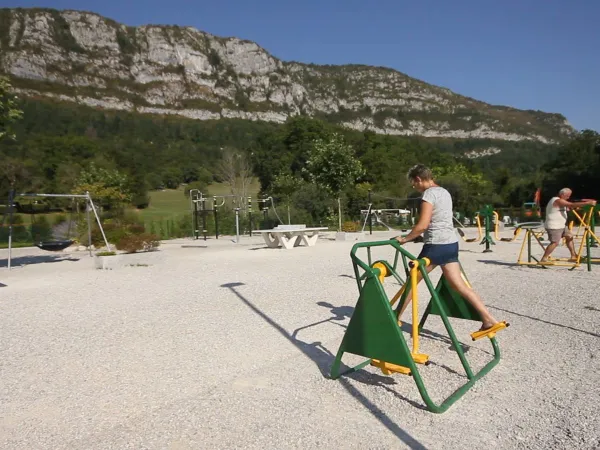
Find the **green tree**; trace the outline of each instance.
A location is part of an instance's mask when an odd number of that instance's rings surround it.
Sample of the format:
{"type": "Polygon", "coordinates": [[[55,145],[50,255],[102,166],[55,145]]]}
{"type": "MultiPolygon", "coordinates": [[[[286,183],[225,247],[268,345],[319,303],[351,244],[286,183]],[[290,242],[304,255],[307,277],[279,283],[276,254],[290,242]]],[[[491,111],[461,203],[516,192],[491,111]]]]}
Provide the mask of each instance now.
{"type": "Polygon", "coordinates": [[[454,208],[468,214],[472,214],[485,204],[492,201],[492,186],[491,182],[485,179],[482,174],[470,171],[467,167],[462,164],[456,164],[448,166],[436,166],[431,169],[437,182],[448,190],[452,196],[454,208]]]}
{"type": "Polygon", "coordinates": [[[87,169],[82,169],[74,188],[75,193],[82,194],[89,192],[92,198],[104,207],[111,208],[119,206],[132,201],[132,195],[129,189],[130,184],[127,176],[115,169],[112,170],[98,167],[92,162],[87,169]]]}
{"type": "Polygon", "coordinates": [[[14,95],[10,93],[11,85],[7,77],[0,77],[0,139],[5,138],[15,139],[15,135],[13,131],[12,126],[15,122],[23,117],[23,112],[17,107],[16,98],[14,95]]]}
{"type": "Polygon", "coordinates": [[[291,224],[290,208],[292,196],[296,193],[301,186],[303,181],[299,178],[290,174],[283,173],[276,176],[271,186],[271,191],[274,196],[283,198],[285,204],[287,208],[288,220],[288,224],[291,224]]]}
{"type": "Polygon", "coordinates": [[[555,159],[549,162],[543,169],[547,174],[543,187],[544,197],[548,199],[562,188],[567,186],[575,192],[574,198],[600,198],[600,186],[598,182],[600,170],[600,134],[591,130],[584,130],[560,149],[555,159]]]}
{"type": "Polygon", "coordinates": [[[337,198],[338,206],[338,227],[340,232],[342,222],[341,195],[344,190],[350,186],[353,186],[357,179],[365,173],[361,163],[355,156],[354,149],[344,141],[343,137],[337,133],[333,133],[328,140],[318,139],[314,142],[308,158],[306,162],[306,170],[312,180],[318,185],[322,187],[337,198]]]}

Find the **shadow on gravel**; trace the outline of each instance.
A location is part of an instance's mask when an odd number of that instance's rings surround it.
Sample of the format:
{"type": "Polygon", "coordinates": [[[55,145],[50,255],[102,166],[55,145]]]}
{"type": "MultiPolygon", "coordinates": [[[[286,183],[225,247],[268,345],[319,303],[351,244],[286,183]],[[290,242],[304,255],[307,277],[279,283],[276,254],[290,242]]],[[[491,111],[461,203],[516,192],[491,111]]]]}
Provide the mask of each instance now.
{"type": "Polygon", "coordinates": [[[339,276],[339,277],[343,277],[353,279],[354,281],[355,277],[355,276],[352,275],[342,274],[340,275],[339,276]]]}
{"type": "MultiPolygon", "coordinates": [[[[47,263],[61,262],[66,261],[79,261],[79,258],[75,258],[64,255],[41,255],[39,256],[29,256],[15,257],[11,258],[11,267],[34,264],[47,263]]],[[[8,259],[0,259],[0,267],[8,267],[8,259]]]]}
{"type": "MultiPolygon", "coordinates": [[[[291,335],[284,328],[264,313],[240,293],[236,288],[246,285],[240,282],[221,284],[221,287],[229,289],[247,306],[299,349],[307,357],[314,361],[325,378],[329,378],[329,370],[334,359],[334,355],[318,341],[309,344],[296,338],[299,331],[326,322],[335,323],[344,319],[352,314],[354,307],[335,307],[326,302],[318,302],[319,306],[329,307],[334,317],[297,329],[291,335]]],[[[403,442],[412,449],[425,449],[427,448],[395,423],[381,410],[345,379],[341,378],[336,380],[378,420],[391,432],[403,442]]],[[[396,384],[393,379],[377,375],[357,372],[351,377],[355,380],[365,384],[381,386],[395,395],[418,408],[425,409],[423,406],[405,398],[385,385],[396,384]]],[[[336,325],[344,327],[341,323],[336,325]]]]}
{"type": "MultiPolygon", "coordinates": [[[[486,264],[503,266],[517,268],[522,267],[524,267],[516,263],[502,261],[492,260],[478,260],[476,261],[482,263],[486,264]]],[[[535,267],[539,268],[544,269],[543,265],[538,267],[536,266],[526,266],[530,268],[535,268],[535,267]]]]}
{"type": "Polygon", "coordinates": [[[588,331],[583,330],[569,326],[548,321],[523,314],[491,305],[488,305],[488,307],[511,314],[521,317],[533,320],[539,322],[567,329],[575,331],[595,337],[600,338],[600,334],[595,333],[588,331]]]}

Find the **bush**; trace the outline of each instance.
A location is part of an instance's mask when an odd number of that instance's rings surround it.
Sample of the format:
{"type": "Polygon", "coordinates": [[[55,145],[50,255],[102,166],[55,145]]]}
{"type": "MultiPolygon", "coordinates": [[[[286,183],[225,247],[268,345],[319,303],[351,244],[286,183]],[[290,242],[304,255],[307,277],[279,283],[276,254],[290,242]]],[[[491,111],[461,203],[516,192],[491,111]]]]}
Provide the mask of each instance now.
{"type": "Polygon", "coordinates": [[[41,242],[48,241],[52,239],[52,228],[47,218],[41,215],[31,226],[31,235],[34,242],[41,242]]]}
{"type": "Polygon", "coordinates": [[[356,222],[351,221],[347,221],[342,224],[342,231],[345,232],[357,232],[359,228],[356,222]]]}
{"type": "Polygon", "coordinates": [[[160,244],[158,236],[148,233],[144,233],[140,234],[129,234],[122,237],[116,244],[117,249],[124,251],[127,253],[133,253],[141,251],[148,251],[157,248],[160,244]]]}

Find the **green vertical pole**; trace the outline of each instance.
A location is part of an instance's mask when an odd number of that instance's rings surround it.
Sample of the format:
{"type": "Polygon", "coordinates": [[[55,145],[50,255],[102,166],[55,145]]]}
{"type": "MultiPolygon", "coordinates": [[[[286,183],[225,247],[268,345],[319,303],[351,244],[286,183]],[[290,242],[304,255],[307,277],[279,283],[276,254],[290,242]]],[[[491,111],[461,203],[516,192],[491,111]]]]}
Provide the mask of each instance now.
{"type": "Polygon", "coordinates": [[[372,235],[372,205],[371,190],[369,190],[368,193],[368,200],[369,208],[368,212],[369,230],[369,234],[372,235]]]}
{"type": "Polygon", "coordinates": [[[440,316],[449,335],[469,380],[475,377],[463,352],[462,347],[455,334],[447,316],[440,305],[441,302],[437,293],[430,280],[425,267],[421,263],[419,267],[423,277],[432,296],[431,301],[436,303],[441,312],[440,316]]]}
{"type": "Polygon", "coordinates": [[[590,232],[588,231],[586,234],[586,250],[587,256],[586,254],[587,262],[587,268],[588,272],[591,271],[591,245],[592,237],[590,232]]]}

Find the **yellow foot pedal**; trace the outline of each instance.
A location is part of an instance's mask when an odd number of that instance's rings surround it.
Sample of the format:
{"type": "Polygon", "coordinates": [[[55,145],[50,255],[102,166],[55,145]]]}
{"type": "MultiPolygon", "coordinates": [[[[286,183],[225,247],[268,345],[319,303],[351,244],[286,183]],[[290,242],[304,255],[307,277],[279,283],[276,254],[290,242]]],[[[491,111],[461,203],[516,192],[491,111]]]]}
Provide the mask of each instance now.
{"type": "Polygon", "coordinates": [[[495,337],[496,333],[497,332],[509,326],[510,325],[506,321],[502,321],[489,328],[481,330],[471,333],[471,336],[473,341],[486,337],[491,338],[495,337]]]}
{"type": "Polygon", "coordinates": [[[380,368],[385,375],[389,375],[393,372],[409,375],[412,373],[409,368],[402,366],[381,361],[373,358],[370,364],[373,366],[380,368]]]}
{"type": "Polygon", "coordinates": [[[420,364],[428,364],[429,360],[429,356],[425,354],[421,354],[413,353],[411,355],[415,363],[420,364]]]}

